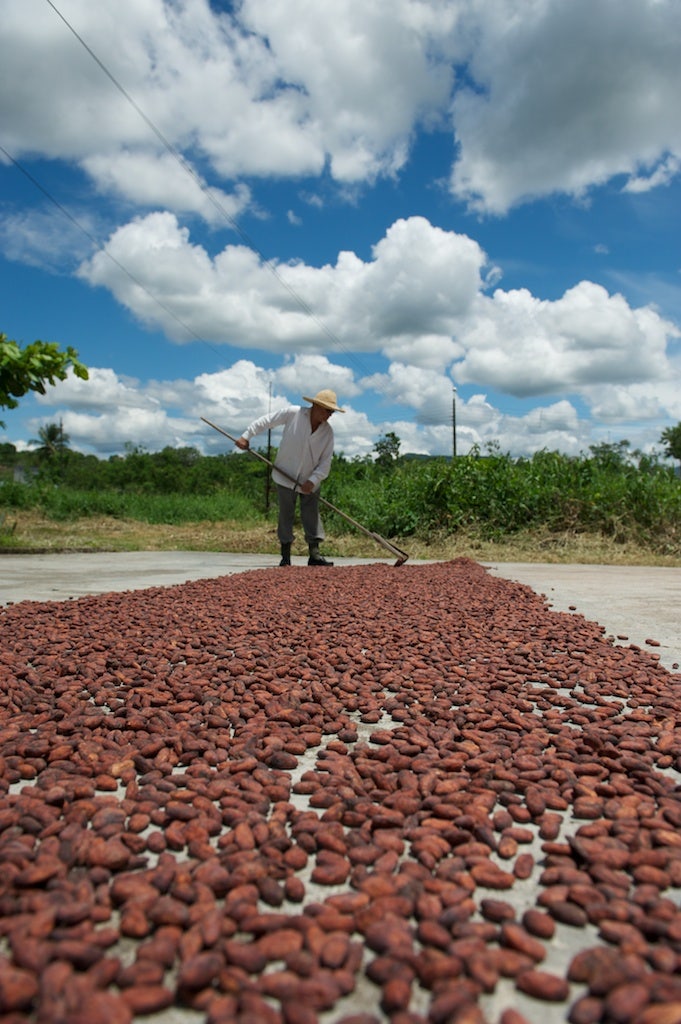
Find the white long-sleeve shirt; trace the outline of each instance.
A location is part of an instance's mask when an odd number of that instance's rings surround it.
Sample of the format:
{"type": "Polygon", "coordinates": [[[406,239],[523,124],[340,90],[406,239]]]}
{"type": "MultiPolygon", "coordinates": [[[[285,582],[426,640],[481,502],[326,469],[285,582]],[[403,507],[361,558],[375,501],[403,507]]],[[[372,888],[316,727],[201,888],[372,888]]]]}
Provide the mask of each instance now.
{"type": "Polygon", "coordinates": [[[329,473],[334,449],[334,433],[328,422],[320,423],[316,430],[312,433],[309,407],[289,406],[264,416],[251,423],[241,436],[247,440],[271,428],[283,425],[284,428],[272,475],[274,482],[285,487],[292,488],[295,480],[299,485],[311,480],[316,490],[329,473]]]}

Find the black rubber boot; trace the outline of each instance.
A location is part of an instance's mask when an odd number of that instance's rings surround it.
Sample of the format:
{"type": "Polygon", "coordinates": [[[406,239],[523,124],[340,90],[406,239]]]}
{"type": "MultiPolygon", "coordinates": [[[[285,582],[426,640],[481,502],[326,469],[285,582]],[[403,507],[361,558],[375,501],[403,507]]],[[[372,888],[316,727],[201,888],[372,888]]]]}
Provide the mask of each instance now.
{"type": "Polygon", "coordinates": [[[280,567],[287,566],[291,566],[291,543],[281,544],[281,559],[279,563],[280,567]]]}
{"type": "Polygon", "coordinates": [[[309,553],[308,566],[333,566],[334,563],[325,559],[324,557],[320,555],[318,545],[309,545],[309,553]]]}

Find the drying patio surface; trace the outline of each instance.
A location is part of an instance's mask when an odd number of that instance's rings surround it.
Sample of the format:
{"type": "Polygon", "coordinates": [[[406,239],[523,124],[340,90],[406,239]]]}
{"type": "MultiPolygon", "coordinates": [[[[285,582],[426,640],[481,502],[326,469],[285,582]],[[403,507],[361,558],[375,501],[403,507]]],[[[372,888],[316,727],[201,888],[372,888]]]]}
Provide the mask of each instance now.
{"type": "Polygon", "coordinates": [[[57,601],[25,601],[2,610],[0,747],[4,791],[0,803],[1,898],[0,1007],[15,1021],[281,1022],[528,1022],[620,1020],[653,1024],[681,1011],[681,858],[679,677],[662,666],[656,648],[625,644],[582,615],[554,610],[528,586],[463,560],[396,567],[380,563],[283,570],[263,568],[143,589],[123,589],[57,601]]]}

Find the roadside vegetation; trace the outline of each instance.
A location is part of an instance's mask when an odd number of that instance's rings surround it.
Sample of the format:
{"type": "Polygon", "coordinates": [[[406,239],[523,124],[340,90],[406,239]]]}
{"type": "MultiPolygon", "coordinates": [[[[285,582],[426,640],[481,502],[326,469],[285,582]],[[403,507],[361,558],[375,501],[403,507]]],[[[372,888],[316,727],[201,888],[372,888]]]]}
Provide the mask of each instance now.
{"type": "MultiPolygon", "coordinates": [[[[415,558],[471,557],[516,560],[681,564],[681,481],[673,468],[659,458],[630,451],[627,441],[596,446],[577,458],[546,450],[526,459],[514,459],[495,445],[453,459],[400,456],[400,439],[391,433],[377,442],[373,457],[351,460],[338,453],[322,492],[325,499],[366,528],[394,542],[415,558]]],[[[184,549],[276,552],[276,493],[268,482],[268,467],[241,452],[205,457],[193,448],[167,448],[154,454],[130,445],[125,455],[103,460],[72,451],[58,424],[43,427],[32,452],[17,452],[12,445],[0,445],[0,551],[184,549]]],[[[328,508],[323,508],[329,554],[383,557],[375,542],[328,508]]],[[[661,438],[669,445],[678,440],[676,427],[661,438]]]]}

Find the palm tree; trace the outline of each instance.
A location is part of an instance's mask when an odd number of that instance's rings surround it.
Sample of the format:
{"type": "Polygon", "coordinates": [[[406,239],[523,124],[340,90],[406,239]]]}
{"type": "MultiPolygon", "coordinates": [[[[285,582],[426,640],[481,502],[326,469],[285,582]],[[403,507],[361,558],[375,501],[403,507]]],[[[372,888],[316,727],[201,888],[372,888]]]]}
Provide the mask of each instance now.
{"type": "Polygon", "coordinates": [[[62,422],[58,423],[49,423],[39,428],[37,439],[30,439],[29,444],[41,445],[35,452],[40,460],[51,461],[62,455],[68,449],[70,441],[69,435],[64,432],[62,422]]]}

